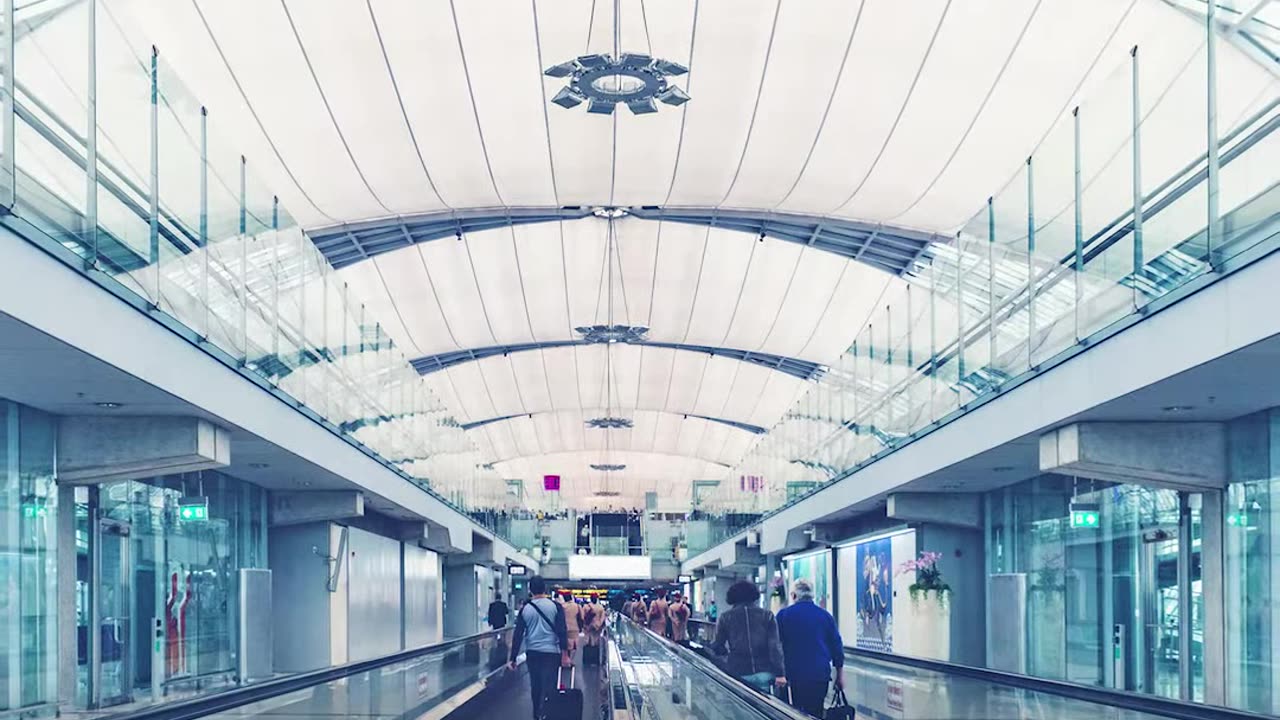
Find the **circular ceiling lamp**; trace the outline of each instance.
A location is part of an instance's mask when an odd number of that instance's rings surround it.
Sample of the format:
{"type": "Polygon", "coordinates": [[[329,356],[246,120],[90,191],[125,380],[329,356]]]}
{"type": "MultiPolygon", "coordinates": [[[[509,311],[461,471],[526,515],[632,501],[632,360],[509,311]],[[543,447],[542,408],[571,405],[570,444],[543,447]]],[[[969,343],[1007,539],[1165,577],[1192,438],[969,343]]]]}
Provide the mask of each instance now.
{"type": "Polygon", "coordinates": [[[678,107],[688,101],[691,97],[680,88],[670,83],[667,78],[685,74],[689,70],[681,64],[638,53],[616,55],[594,54],[580,56],[570,61],[551,66],[544,71],[545,76],[568,79],[568,84],[550,101],[567,109],[586,102],[588,113],[612,115],[618,103],[624,104],[636,115],[654,113],[658,110],[656,102],[678,107]]]}
{"type": "Polygon", "coordinates": [[[633,428],[633,421],[626,418],[608,416],[589,419],[584,423],[589,427],[601,429],[628,429],[633,428]]]}
{"type": "MultiPolygon", "coordinates": [[[[597,464],[589,464],[591,469],[604,472],[612,472],[624,470],[627,466],[624,464],[601,463],[597,464]]],[[[608,491],[602,491],[602,493],[596,493],[601,494],[608,491]]]]}

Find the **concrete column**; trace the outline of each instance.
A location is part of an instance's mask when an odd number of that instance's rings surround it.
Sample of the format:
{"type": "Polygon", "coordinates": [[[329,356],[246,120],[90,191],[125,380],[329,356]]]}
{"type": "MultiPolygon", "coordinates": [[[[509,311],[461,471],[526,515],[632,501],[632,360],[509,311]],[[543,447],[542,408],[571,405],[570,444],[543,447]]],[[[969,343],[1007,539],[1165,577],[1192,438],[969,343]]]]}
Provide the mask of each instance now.
{"type": "Polygon", "coordinates": [[[1222,423],[1093,422],[1072,424],[1043,434],[1040,439],[1040,471],[1116,482],[1142,484],[1189,490],[1225,488],[1227,476],[1226,431],[1222,423]]]}
{"type": "Polygon", "coordinates": [[[230,463],[230,432],[204,419],[189,417],[137,417],[65,416],[59,420],[57,447],[58,482],[92,484],[150,477],[224,467],[230,463]]]}
{"type": "Polygon", "coordinates": [[[952,589],[949,602],[951,610],[950,661],[985,668],[986,629],[984,539],[982,530],[934,523],[917,527],[917,544],[921,551],[939,552],[942,556],[938,563],[943,579],[952,589]]]}

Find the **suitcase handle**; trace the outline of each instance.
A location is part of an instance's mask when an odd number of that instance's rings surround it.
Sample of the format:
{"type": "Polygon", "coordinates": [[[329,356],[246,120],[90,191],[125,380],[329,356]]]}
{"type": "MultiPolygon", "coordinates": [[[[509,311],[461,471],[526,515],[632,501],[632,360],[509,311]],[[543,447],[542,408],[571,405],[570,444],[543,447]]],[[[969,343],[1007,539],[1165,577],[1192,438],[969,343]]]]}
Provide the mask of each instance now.
{"type": "Polygon", "coordinates": [[[558,670],[557,683],[560,689],[572,689],[574,686],[574,678],[576,667],[571,665],[570,670],[570,677],[568,686],[566,687],[563,682],[563,666],[558,670]]]}

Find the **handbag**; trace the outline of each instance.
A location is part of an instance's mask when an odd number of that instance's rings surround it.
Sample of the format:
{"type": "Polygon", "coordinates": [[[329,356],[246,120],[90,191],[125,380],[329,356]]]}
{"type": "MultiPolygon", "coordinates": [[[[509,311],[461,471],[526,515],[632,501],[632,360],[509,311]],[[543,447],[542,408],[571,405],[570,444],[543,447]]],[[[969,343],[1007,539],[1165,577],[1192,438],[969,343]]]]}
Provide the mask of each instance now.
{"type": "Polygon", "coordinates": [[[834,705],[825,711],[824,720],[854,720],[856,716],[855,709],[849,705],[843,687],[836,691],[834,705]]]}

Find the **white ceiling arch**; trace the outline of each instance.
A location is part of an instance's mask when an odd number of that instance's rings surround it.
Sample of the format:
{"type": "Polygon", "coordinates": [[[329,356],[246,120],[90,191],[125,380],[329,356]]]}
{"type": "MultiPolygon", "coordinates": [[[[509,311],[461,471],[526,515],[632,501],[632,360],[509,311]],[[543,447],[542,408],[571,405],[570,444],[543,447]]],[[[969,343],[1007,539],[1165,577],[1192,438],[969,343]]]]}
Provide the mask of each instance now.
{"type": "MultiPolygon", "coordinates": [[[[212,134],[229,135],[303,228],[333,237],[363,224],[394,229],[421,215],[621,206],[658,213],[658,220],[627,217],[614,221],[616,255],[609,255],[609,222],[595,217],[471,230],[454,239],[414,244],[344,265],[339,274],[426,376],[426,381],[463,424],[520,415],[471,429],[483,456],[511,478],[553,473],[581,480],[581,498],[598,491],[600,479],[584,469],[598,451],[575,423],[596,410],[654,414],[655,428],[673,414],[720,418],[772,429],[804,387],[803,377],[684,347],[723,348],[822,365],[835,364],[885,294],[903,279],[870,264],[805,244],[726,227],[661,221],[662,213],[743,213],[752,217],[805,216],[820,229],[823,219],[931,238],[951,235],[1009,180],[1071,107],[1128,70],[1130,47],[1142,46],[1143,93],[1160,98],[1204,42],[1203,24],[1161,0],[920,0],[908,4],[867,0],[620,0],[616,5],[588,0],[366,0],[193,0],[189,3],[137,3],[136,24],[208,109],[212,134]],[[689,67],[673,79],[692,99],[646,115],[600,115],[550,104],[566,82],[542,71],[578,56],[616,51],[648,53],[689,67]],[[575,328],[608,322],[646,328],[648,344],[566,346],[582,338],[575,328]],[[527,352],[490,351],[531,345],[527,352]]],[[[716,475],[738,450],[735,441],[639,439],[611,430],[636,460],[619,479],[629,492],[716,475]]],[[[1234,97],[1269,75],[1228,44],[1218,58],[1234,97]]],[[[1130,99],[1106,91],[1088,107],[1125,119],[1130,99]]],[[[1082,152],[1086,168],[1108,163],[1111,146],[1087,141],[1082,152]]],[[[723,423],[700,421],[699,437],[734,430],[723,423]]]]}

